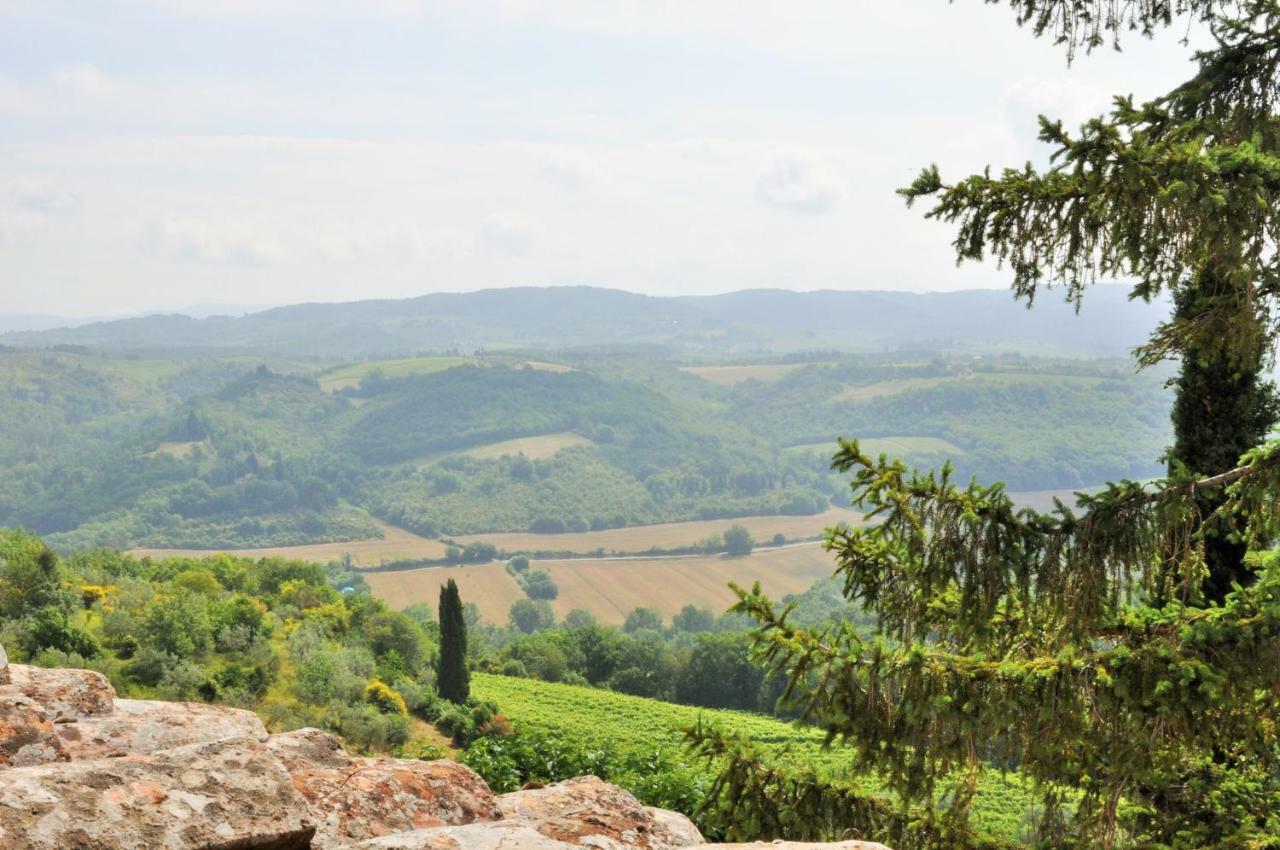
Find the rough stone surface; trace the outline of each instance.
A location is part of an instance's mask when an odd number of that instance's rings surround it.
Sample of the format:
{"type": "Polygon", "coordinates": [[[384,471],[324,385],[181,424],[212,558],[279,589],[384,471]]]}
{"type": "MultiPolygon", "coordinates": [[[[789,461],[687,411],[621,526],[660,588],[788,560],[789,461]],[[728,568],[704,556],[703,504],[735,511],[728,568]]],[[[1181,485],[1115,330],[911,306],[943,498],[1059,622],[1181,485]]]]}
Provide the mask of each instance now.
{"type": "Polygon", "coordinates": [[[136,700],[115,700],[113,714],[102,717],[90,717],[58,725],[55,730],[64,750],[74,760],[115,757],[138,753],[148,753],[198,743],[236,737],[247,737],[266,740],[267,732],[258,716],[246,710],[199,703],[176,703],[136,700]]]}
{"type": "MultiPolygon", "coordinates": [[[[378,838],[351,845],[351,850],[580,850],[580,846],[557,840],[516,822],[507,821],[503,823],[429,829],[378,838]]],[[[689,850],[890,850],[881,844],[856,841],[835,843],[765,842],[742,844],[698,844],[689,850]]],[[[585,846],[595,847],[608,846],[584,841],[585,846]]]]}
{"type": "Polygon", "coordinates": [[[777,841],[734,844],[713,844],[704,845],[694,850],[763,850],[890,850],[886,846],[878,843],[858,841],[846,841],[834,843],[811,843],[777,841]]]}
{"type": "Polygon", "coordinates": [[[0,686],[6,685],[10,683],[10,676],[7,655],[2,644],[0,644],[0,686]]]}
{"type": "Polygon", "coordinates": [[[85,717],[105,716],[112,713],[115,693],[109,681],[98,672],[76,669],[53,669],[14,664],[9,666],[10,684],[43,708],[54,723],[70,722],[85,717]]]}
{"type": "Polygon", "coordinates": [[[497,817],[496,799],[480,777],[464,765],[445,760],[427,762],[403,759],[354,757],[346,753],[336,737],[312,728],[270,737],[267,745],[279,758],[291,776],[294,786],[308,802],[318,827],[314,847],[322,850],[369,838],[439,826],[460,825],[497,817]]]}
{"type": "Polygon", "coordinates": [[[498,797],[504,819],[529,827],[549,838],[569,844],[611,850],[634,848],[641,850],[668,850],[702,844],[704,839],[688,818],[673,811],[655,815],[655,810],[643,806],[629,793],[594,776],[573,779],[540,789],[515,792],[498,797]]]}
{"type": "Polygon", "coordinates": [[[350,846],[352,850],[580,850],[577,846],[549,838],[530,828],[513,822],[501,822],[494,824],[479,824],[457,827],[444,827],[397,834],[364,841],[350,846]]]}
{"type": "Polygon", "coordinates": [[[888,850],[874,843],[707,845],[693,823],[681,814],[643,806],[632,795],[595,777],[582,777],[553,785],[495,797],[479,776],[460,763],[351,756],[333,735],[310,728],[271,737],[251,712],[206,704],[118,700],[106,678],[85,670],[54,670],[6,664],[0,648],[0,674],[12,681],[0,685],[0,850],[340,850],[346,848],[373,850],[634,850],[888,850]]]}
{"type": "Polygon", "coordinates": [[[0,767],[21,767],[68,760],[68,755],[63,748],[48,714],[37,704],[13,686],[0,686],[0,767]]]}
{"type": "Polygon", "coordinates": [[[148,755],[0,770],[0,847],[27,850],[287,850],[307,849],[314,831],[306,805],[277,759],[263,743],[247,737],[185,747],[148,755]]]}

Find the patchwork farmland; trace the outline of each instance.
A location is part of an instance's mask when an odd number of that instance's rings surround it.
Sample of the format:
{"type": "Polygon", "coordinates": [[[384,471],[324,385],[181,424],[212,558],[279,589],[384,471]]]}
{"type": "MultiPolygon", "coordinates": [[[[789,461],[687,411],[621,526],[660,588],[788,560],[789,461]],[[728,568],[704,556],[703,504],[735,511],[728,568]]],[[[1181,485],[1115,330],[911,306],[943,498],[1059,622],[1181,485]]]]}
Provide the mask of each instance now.
{"type": "MultiPolygon", "coordinates": [[[[744,557],[732,558],[720,556],[615,560],[575,559],[534,562],[533,568],[547,571],[559,587],[559,596],[550,603],[559,618],[578,607],[589,611],[602,622],[620,624],[634,607],[655,607],[666,619],[689,603],[721,612],[736,599],[727,584],[731,581],[747,587],[757,580],[773,598],[802,592],[834,569],[831,555],[815,543],[779,549],[762,549],[744,557]]],[[[501,564],[436,568],[369,574],[365,577],[375,594],[397,609],[418,602],[436,605],[440,585],[452,578],[458,583],[463,600],[476,603],[484,620],[505,624],[510,606],[525,595],[501,564]]]]}

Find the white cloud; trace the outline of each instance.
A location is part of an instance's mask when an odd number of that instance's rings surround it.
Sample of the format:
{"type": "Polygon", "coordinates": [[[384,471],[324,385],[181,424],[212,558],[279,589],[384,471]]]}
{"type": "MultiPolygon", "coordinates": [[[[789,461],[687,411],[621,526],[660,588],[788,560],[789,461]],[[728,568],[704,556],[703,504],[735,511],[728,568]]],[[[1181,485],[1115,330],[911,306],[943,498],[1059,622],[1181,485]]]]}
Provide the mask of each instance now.
{"type": "Polygon", "coordinates": [[[574,192],[603,183],[606,178],[604,171],[596,162],[584,155],[559,154],[549,160],[543,172],[547,179],[564,190],[574,192]]]}
{"type": "Polygon", "coordinates": [[[1038,128],[1038,115],[1044,115],[1052,120],[1061,120],[1071,129],[1085,121],[1108,111],[1112,102],[1111,93],[1099,87],[1082,82],[1078,79],[1063,75],[1055,78],[1024,77],[1006,85],[1001,92],[1006,112],[1015,132],[1032,133],[1038,128]]]}
{"type": "Polygon", "coordinates": [[[20,82],[0,72],[0,115],[18,115],[30,112],[35,105],[31,94],[20,82]]]}
{"type": "Polygon", "coordinates": [[[53,81],[59,88],[76,95],[94,101],[106,101],[113,98],[121,92],[122,87],[118,82],[91,63],[81,62],[55,68],[52,74],[53,81]]]}
{"type": "Polygon", "coordinates": [[[495,253],[512,257],[520,257],[529,253],[537,238],[539,229],[533,222],[519,213],[505,211],[492,214],[486,218],[482,225],[480,233],[482,244],[495,253]]]}
{"type": "Polygon", "coordinates": [[[755,198],[767,206],[794,212],[813,213],[827,213],[834,208],[841,194],[840,181],[820,163],[808,156],[792,154],[778,155],[760,176],[756,184],[755,198]]]}
{"type": "Polygon", "coordinates": [[[27,179],[18,179],[11,184],[8,195],[12,204],[20,210],[40,214],[66,214],[76,211],[80,205],[80,198],[78,194],[38,181],[27,179]]]}
{"type": "Polygon", "coordinates": [[[286,259],[287,254],[281,242],[269,234],[243,227],[205,222],[164,220],[151,223],[140,235],[136,244],[143,253],[155,258],[187,263],[257,267],[274,265],[286,259]]]}

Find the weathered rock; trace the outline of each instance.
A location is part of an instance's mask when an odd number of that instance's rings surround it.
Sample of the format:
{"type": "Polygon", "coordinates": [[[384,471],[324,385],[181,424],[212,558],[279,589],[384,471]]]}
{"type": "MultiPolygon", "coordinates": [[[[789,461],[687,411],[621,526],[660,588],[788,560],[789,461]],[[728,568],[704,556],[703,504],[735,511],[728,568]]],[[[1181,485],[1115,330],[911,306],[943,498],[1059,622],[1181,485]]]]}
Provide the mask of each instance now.
{"type": "Polygon", "coordinates": [[[662,812],[642,806],[631,794],[594,776],[573,779],[540,789],[514,792],[498,797],[504,819],[530,827],[548,838],[574,845],[584,845],[603,850],[623,850],[630,847],[639,850],[665,850],[702,844],[704,839],[689,819],[675,812],[662,812]]]}
{"type": "Polygon", "coordinates": [[[846,841],[831,843],[815,843],[776,841],[774,842],[759,842],[735,844],[708,844],[699,846],[693,850],[890,850],[886,846],[878,843],[858,841],[846,841]]]}
{"type": "Polygon", "coordinates": [[[6,685],[10,683],[10,676],[7,655],[2,644],[0,644],[0,686],[6,685]]]}
{"type": "Polygon", "coordinates": [[[582,850],[716,850],[888,850],[870,842],[707,845],[693,823],[681,814],[643,806],[630,794],[595,777],[582,777],[550,786],[495,797],[478,775],[459,763],[350,756],[335,736],[311,728],[269,737],[259,719],[250,712],[218,706],[116,699],[109,682],[95,672],[6,665],[0,648],[0,673],[12,681],[0,686],[0,850],[328,850],[582,850]]]}
{"type": "MultiPolygon", "coordinates": [[[[477,824],[459,827],[445,827],[398,834],[365,841],[349,846],[349,850],[580,850],[580,846],[560,841],[513,821],[508,821],[496,824],[477,824]]],[[[881,844],[857,841],[846,841],[835,843],[765,842],[742,844],[698,844],[689,850],[890,850],[881,844]]],[[[610,846],[584,842],[589,847],[610,846]]]]}
{"type": "Polygon", "coordinates": [[[28,766],[68,760],[68,755],[62,746],[47,712],[13,686],[0,686],[0,767],[13,767],[28,766]]]}
{"type": "Polygon", "coordinates": [[[136,753],[148,753],[198,743],[236,737],[247,737],[266,740],[267,732],[258,716],[249,711],[216,705],[135,700],[115,700],[113,715],[102,717],[91,717],[58,725],[57,734],[65,751],[74,760],[115,757],[136,753]]]}
{"type": "Polygon", "coordinates": [[[261,850],[306,850],[315,831],[306,806],[280,763],[261,741],[242,738],[196,745],[144,755],[0,771],[0,847],[27,850],[261,850]]]}
{"type": "Polygon", "coordinates": [[[14,664],[9,666],[10,683],[43,709],[54,723],[70,722],[83,717],[103,716],[112,714],[115,692],[109,681],[99,673],[83,669],[45,668],[14,664]]]}
{"type": "Polygon", "coordinates": [[[295,787],[309,803],[318,827],[314,845],[319,850],[369,838],[439,826],[468,824],[497,817],[497,800],[481,778],[464,765],[446,760],[428,762],[402,759],[353,757],[346,753],[336,737],[314,728],[269,737],[267,745],[280,759],[291,776],[295,787]]]}
{"type": "Polygon", "coordinates": [[[690,846],[701,845],[705,840],[699,830],[688,817],[678,812],[652,807],[645,807],[645,811],[655,824],[653,833],[662,836],[671,846],[686,847],[690,846]]]}
{"type": "Polygon", "coordinates": [[[530,828],[513,822],[501,822],[453,827],[443,827],[403,833],[367,840],[349,846],[350,850],[580,850],[577,846],[549,838],[530,828]]]}

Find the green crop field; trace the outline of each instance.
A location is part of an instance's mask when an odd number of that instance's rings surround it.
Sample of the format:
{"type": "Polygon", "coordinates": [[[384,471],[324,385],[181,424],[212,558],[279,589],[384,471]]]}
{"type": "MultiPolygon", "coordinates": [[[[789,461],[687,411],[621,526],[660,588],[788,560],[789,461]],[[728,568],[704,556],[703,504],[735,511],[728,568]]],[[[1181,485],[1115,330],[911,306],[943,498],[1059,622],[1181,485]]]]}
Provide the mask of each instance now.
{"type": "MultiPolygon", "coordinates": [[[[477,673],[472,678],[472,692],[478,698],[494,701],[517,728],[551,733],[589,745],[608,745],[620,752],[666,748],[674,751],[684,746],[682,730],[695,724],[699,719],[746,737],[785,757],[790,766],[807,765],[833,780],[849,778],[848,757],[838,746],[823,747],[823,734],[816,729],[801,727],[763,715],[679,705],[592,688],[477,673]]],[[[1035,804],[1028,784],[1017,777],[993,772],[981,778],[973,813],[974,825],[984,833],[1013,841],[1023,836],[1025,815],[1035,804]]],[[[874,790],[874,780],[862,779],[861,784],[874,790]]]]}
{"type": "Polygon", "coordinates": [[[379,370],[388,378],[400,378],[412,375],[428,374],[472,362],[472,357],[433,356],[363,362],[342,366],[317,377],[321,389],[331,393],[349,387],[356,387],[364,377],[375,370],[379,370]]]}

